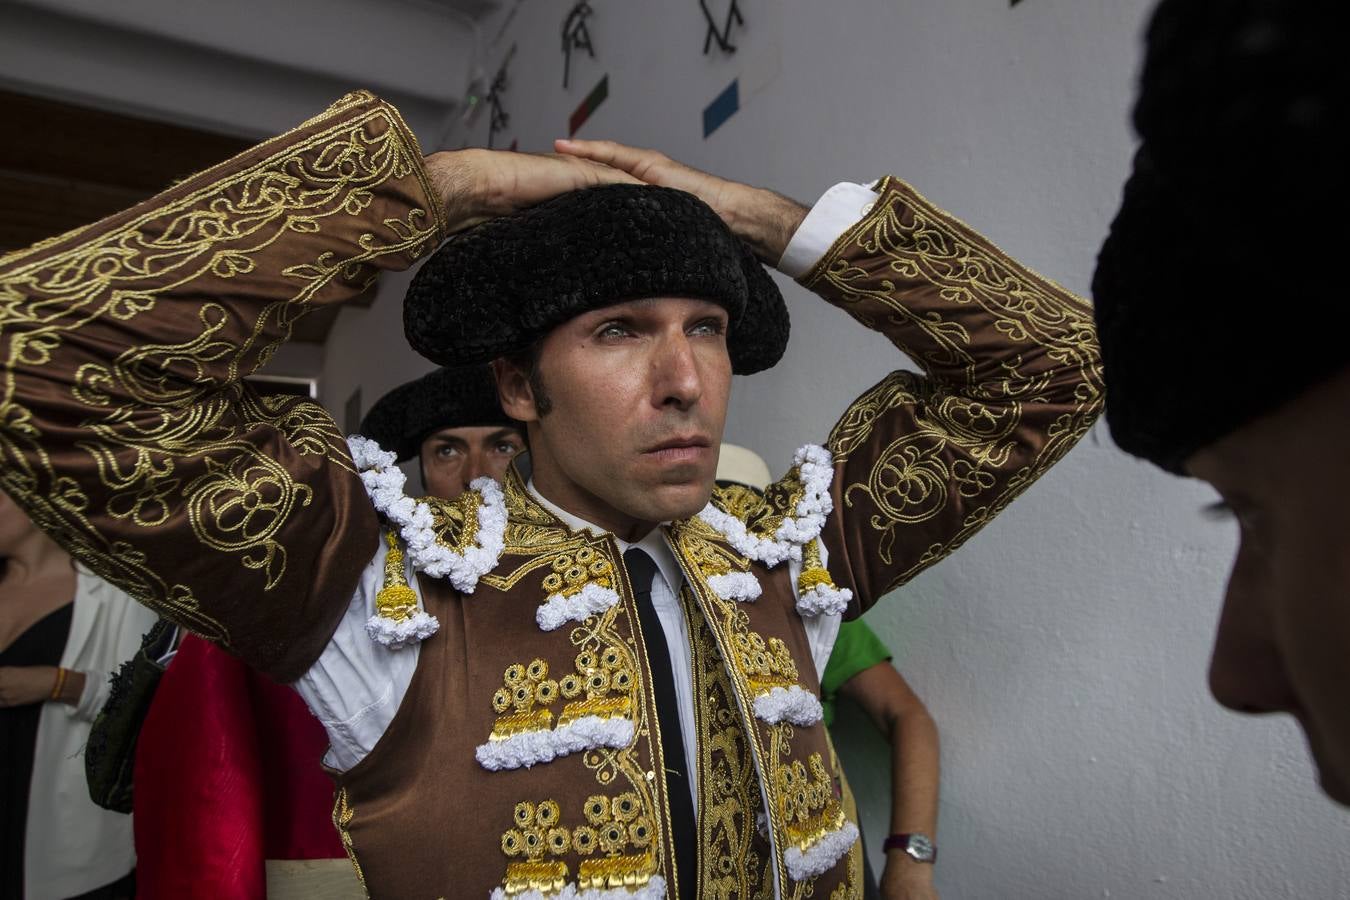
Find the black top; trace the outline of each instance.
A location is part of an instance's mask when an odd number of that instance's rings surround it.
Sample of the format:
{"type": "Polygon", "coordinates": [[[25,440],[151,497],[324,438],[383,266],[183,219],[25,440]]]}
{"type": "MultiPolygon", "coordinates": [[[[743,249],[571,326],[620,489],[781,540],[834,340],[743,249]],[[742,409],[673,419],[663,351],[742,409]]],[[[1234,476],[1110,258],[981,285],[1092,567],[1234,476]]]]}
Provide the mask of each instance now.
{"type": "MultiPolygon", "coordinates": [[[[22,900],[24,879],[23,865],[27,813],[39,719],[43,703],[35,703],[22,706],[0,708],[0,899],[5,900],[22,900]]],[[[67,603],[28,628],[8,647],[0,652],[0,666],[58,666],[69,634],[74,603],[67,603]]]]}

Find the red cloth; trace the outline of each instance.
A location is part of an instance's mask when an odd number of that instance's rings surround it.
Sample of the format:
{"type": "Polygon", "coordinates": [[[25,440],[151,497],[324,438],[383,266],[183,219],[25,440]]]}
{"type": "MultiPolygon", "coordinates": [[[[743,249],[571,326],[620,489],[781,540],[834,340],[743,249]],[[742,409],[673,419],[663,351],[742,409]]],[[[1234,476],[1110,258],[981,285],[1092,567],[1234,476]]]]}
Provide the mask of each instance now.
{"type": "Polygon", "coordinates": [[[291,688],[271,682],[216,646],[188,635],[163,676],[138,740],[134,777],[134,824],[139,900],[180,900],[196,896],[216,900],[266,900],[264,860],[337,858],[346,855],[331,820],[334,787],[319,765],[328,743],[323,730],[291,688]]]}

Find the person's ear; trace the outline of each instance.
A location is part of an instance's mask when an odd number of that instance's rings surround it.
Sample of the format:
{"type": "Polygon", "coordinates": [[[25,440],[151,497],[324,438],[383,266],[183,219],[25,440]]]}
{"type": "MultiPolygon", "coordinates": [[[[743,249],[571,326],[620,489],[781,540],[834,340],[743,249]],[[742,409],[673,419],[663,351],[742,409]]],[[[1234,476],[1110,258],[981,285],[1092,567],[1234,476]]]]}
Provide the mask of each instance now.
{"type": "Polygon", "coordinates": [[[510,417],[521,422],[533,422],[538,420],[538,416],[533,389],[529,373],[516,363],[505,358],[497,358],[491,364],[496,381],[499,401],[504,412],[510,417]]]}

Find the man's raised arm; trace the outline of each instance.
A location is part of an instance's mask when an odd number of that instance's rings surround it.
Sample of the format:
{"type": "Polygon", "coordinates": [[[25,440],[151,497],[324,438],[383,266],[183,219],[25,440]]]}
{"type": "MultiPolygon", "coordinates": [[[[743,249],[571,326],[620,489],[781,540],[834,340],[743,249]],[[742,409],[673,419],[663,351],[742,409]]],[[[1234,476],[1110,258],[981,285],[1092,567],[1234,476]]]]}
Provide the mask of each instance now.
{"type": "Polygon", "coordinates": [[[350,599],[357,577],[376,549],[377,524],[339,430],[324,410],[309,401],[264,399],[241,383],[288,339],[296,321],[318,307],[347,301],[368,288],[382,269],[404,269],[453,230],[563,191],[624,176],[581,161],[470,151],[424,158],[395,109],[367,93],[349,95],[319,116],[118,215],[0,259],[0,485],[77,559],[167,617],[233,650],[276,679],[293,680],[318,656],[350,599]]]}
{"type": "Polygon", "coordinates": [[[881,332],[923,371],[896,370],[853,402],[833,429],[827,445],[834,457],[833,512],[823,530],[831,573],[841,587],[850,588],[862,609],[955,550],[1071,448],[1099,415],[1104,400],[1099,349],[1089,304],[1029,270],[896,178],[887,177],[870,189],[857,185],[837,185],[810,211],[783,196],[695,171],[656,153],[606,142],[571,141],[558,143],[558,150],[622,168],[645,181],[688,190],[704,199],[759,255],[870,329],[881,332]],[[803,245],[827,235],[817,248],[803,245]]]}

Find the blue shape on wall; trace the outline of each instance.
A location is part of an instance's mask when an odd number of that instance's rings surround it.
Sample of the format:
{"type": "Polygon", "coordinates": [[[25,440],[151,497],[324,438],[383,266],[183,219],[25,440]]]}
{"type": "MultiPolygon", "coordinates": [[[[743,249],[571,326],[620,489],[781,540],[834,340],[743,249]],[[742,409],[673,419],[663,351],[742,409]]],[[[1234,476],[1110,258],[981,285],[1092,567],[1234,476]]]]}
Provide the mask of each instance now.
{"type": "Polygon", "coordinates": [[[739,98],[738,79],[733,79],[729,86],[720,93],[703,111],[703,137],[707,138],[739,110],[739,98]]]}

